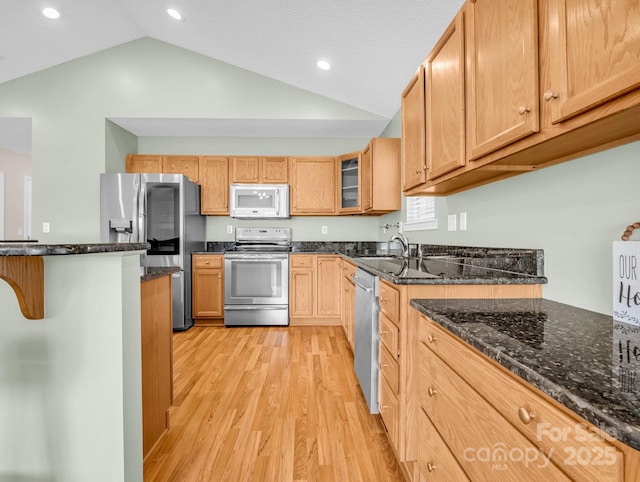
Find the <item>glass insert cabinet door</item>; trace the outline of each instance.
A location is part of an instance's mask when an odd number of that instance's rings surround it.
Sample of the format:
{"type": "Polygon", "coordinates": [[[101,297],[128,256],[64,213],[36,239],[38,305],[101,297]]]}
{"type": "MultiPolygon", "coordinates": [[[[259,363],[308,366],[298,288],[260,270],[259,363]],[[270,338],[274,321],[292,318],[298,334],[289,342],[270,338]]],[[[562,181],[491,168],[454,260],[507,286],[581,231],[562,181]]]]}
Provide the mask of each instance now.
{"type": "Polygon", "coordinates": [[[340,205],[342,209],[355,209],[359,208],[359,155],[350,155],[346,158],[341,158],[340,161],[341,191],[340,198],[340,205]]]}

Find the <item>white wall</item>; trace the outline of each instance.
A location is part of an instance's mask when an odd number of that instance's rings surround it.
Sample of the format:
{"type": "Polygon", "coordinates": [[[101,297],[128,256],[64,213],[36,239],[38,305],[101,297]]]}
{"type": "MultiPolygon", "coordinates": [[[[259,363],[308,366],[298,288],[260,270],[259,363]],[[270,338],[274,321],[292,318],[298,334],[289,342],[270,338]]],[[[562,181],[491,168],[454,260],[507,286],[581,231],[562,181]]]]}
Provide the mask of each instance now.
{"type": "Polygon", "coordinates": [[[0,171],[4,171],[4,239],[24,239],[24,176],[31,175],[32,169],[32,164],[30,156],[13,152],[8,150],[0,149],[0,171]]]}

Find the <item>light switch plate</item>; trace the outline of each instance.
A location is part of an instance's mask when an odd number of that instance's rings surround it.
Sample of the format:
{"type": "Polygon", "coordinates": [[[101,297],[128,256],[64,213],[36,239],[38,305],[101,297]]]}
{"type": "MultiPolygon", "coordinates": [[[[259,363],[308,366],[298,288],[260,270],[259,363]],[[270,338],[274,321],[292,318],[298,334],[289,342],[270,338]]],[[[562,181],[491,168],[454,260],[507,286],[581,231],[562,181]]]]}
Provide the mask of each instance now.
{"type": "Polygon", "coordinates": [[[455,214],[449,214],[448,217],[448,231],[456,231],[457,229],[457,215],[455,214]]]}
{"type": "Polygon", "coordinates": [[[233,232],[233,226],[231,225],[227,225],[227,234],[232,234],[233,232]]]}
{"type": "Polygon", "coordinates": [[[461,212],[459,215],[459,228],[462,232],[462,230],[467,230],[467,213],[465,212],[461,212]]]}
{"type": "Polygon", "coordinates": [[[323,225],[321,229],[322,234],[324,235],[328,234],[328,226],[324,225],[323,225]]]}
{"type": "Polygon", "coordinates": [[[50,231],[50,223],[48,222],[43,222],[42,227],[42,232],[45,233],[49,233],[50,231]]]}

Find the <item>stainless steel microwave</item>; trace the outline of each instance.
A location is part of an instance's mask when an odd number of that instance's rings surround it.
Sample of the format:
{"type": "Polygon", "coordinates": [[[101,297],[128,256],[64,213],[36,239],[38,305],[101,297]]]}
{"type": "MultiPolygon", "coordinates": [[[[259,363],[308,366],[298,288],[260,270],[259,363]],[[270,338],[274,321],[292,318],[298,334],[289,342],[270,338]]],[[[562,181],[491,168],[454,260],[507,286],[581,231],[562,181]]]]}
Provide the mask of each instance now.
{"type": "Polygon", "coordinates": [[[236,218],[251,218],[256,219],[279,218],[290,218],[289,199],[289,185],[285,184],[232,184],[230,187],[230,216],[236,218]]]}

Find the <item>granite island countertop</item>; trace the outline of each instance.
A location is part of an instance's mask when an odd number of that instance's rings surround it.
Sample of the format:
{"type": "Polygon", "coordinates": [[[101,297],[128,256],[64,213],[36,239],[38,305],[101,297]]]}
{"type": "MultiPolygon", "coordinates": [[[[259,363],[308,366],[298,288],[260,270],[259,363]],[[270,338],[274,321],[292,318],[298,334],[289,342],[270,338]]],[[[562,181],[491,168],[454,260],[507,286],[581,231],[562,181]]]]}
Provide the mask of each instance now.
{"type": "Polygon", "coordinates": [[[640,450],[640,391],[636,385],[636,370],[640,368],[640,327],[612,321],[612,317],[544,299],[483,299],[479,300],[412,300],[411,305],[432,320],[571,410],[631,447],[640,450]]]}
{"type": "Polygon", "coordinates": [[[173,274],[180,271],[180,267],[176,266],[172,266],[168,267],[141,267],[141,282],[148,281],[164,276],[173,274]]]}
{"type": "Polygon", "coordinates": [[[4,242],[0,242],[0,256],[41,256],[64,255],[94,254],[101,253],[146,250],[150,249],[149,243],[89,243],[67,244],[43,244],[4,242]]]}

